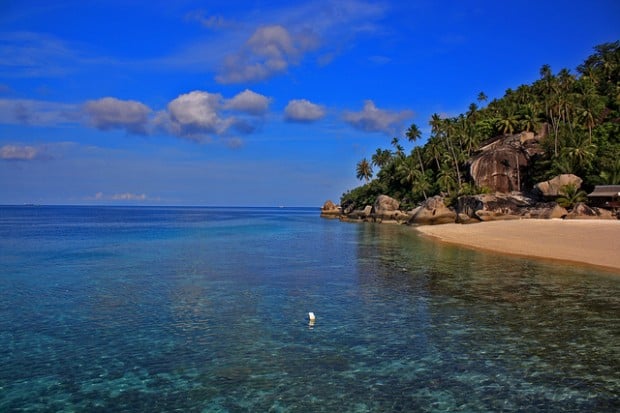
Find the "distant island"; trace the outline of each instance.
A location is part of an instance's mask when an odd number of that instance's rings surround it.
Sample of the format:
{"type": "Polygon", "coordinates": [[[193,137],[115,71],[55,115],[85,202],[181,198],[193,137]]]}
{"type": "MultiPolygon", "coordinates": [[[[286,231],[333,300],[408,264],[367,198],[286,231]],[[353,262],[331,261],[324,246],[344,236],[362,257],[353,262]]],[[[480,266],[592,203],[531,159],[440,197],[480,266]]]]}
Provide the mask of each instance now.
{"type": "MultiPolygon", "coordinates": [[[[390,148],[379,148],[368,158],[362,159],[356,166],[356,175],[364,184],[343,194],[338,204],[328,200],[321,210],[323,216],[351,220],[421,224],[466,223],[486,221],[528,218],[574,218],[619,219],[620,209],[620,41],[595,46],[595,52],[576,68],[576,73],[563,69],[554,74],[549,64],[541,66],[539,80],[506,91],[503,97],[489,102],[485,94],[480,92],[475,103],[470,104],[467,112],[454,117],[445,117],[435,114],[430,118],[431,135],[425,144],[416,146],[407,154],[401,144],[401,138],[393,137],[390,148]]],[[[421,140],[422,134],[418,126],[412,123],[403,138],[414,143],[421,140]]]]}

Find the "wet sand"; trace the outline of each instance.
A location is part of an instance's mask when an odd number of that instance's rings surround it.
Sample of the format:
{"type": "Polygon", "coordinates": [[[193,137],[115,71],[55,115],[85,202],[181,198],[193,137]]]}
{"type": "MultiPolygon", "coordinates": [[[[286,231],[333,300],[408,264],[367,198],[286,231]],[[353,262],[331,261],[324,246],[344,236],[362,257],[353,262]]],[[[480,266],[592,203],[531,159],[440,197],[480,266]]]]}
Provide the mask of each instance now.
{"type": "Polygon", "coordinates": [[[565,220],[555,219],[547,220],[526,219],[520,220],[486,222],[468,225],[451,224],[415,227],[418,231],[427,236],[436,238],[444,242],[501,253],[531,257],[566,261],[603,267],[620,273],[620,220],[565,220]]]}

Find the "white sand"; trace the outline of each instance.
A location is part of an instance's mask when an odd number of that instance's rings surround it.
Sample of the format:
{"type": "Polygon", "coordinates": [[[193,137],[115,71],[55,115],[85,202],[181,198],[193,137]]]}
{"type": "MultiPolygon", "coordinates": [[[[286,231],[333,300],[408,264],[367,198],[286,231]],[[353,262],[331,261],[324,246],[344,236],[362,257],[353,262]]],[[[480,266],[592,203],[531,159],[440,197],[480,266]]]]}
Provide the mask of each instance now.
{"type": "Polygon", "coordinates": [[[555,219],[549,220],[526,219],[520,220],[486,222],[466,225],[451,224],[415,227],[420,232],[445,242],[502,253],[575,262],[620,270],[620,220],[565,220],[555,219]]]}

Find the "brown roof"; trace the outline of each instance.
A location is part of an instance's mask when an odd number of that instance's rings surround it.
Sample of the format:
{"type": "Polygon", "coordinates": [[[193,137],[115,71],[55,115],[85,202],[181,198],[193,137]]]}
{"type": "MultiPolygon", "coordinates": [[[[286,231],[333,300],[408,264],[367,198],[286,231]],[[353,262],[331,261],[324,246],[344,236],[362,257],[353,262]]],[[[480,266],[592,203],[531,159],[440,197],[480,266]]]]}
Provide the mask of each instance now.
{"type": "Polygon", "coordinates": [[[588,194],[588,197],[616,197],[620,196],[620,185],[596,185],[592,193],[588,194]]]}

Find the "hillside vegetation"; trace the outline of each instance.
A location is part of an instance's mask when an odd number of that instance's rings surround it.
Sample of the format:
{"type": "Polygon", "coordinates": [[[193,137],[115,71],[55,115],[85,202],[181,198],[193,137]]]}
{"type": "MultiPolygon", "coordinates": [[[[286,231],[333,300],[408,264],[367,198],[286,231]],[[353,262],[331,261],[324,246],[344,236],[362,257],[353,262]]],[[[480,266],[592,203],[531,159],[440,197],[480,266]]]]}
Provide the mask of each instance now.
{"type": "Polygon", "coordinates": [[[450,201],[459,196],[487,192],[489,188],[477,187],[469,172],[470,161],[480,150],[481,144],[494,137],[522,132],[534,132],[544,137],[541,141],[542,150],[540,155],[531,160],[520,189],[526,192],[537,182],[543,181],[559,174],[572,173],[584,179],[582,187],[588,191],[598,184],[620,184],[620,41],[595,46],[595,52],[576,68],[576,73],[563,69],[554,74],[548,64],[540,68],[540,78],[531,84],[525,84],[506,91],[503,97],[487,102],[487,97],[482,91],[464,114],[446,118],[434,113],[430,120],[431,134],[424,145],[417,145],[407,154],[401,144],[401,138],[416,144],[421,141],[422,135],[418,126],[412,123],[404,137],[394,137],[389,148],[379,148],[368,158],[363,159],[357,164],[356,175],[364,184],[344,194],[340,204],[371,205],[381,193],[400,200],[402,207],[413,206],[431,195],[442,194],[450,201]]]}

